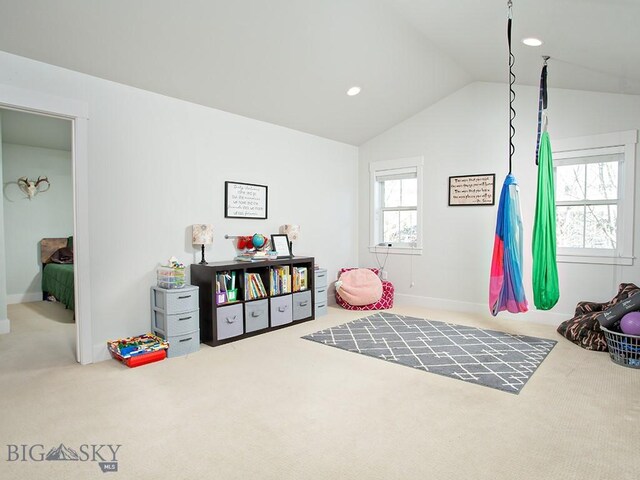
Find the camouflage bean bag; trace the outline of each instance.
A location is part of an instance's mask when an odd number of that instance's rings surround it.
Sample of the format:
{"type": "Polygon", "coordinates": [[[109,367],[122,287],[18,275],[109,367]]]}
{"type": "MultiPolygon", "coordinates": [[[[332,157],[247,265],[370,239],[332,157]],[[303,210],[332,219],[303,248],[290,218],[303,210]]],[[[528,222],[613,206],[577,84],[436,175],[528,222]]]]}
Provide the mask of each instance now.
{"type": "Polygon", "coordinates": [[[598,317],[601,313],[638,292],[640,292],[640,288],[631,283],[624,283],[619,286],[618,294],[611,301],[606,303],[586,302],[580,302],[577,304],[574,317],[561,323],[556,331],[572,342],[588,350],[607,351],[607,346],[605,338],[600,328],[598,317]]]}

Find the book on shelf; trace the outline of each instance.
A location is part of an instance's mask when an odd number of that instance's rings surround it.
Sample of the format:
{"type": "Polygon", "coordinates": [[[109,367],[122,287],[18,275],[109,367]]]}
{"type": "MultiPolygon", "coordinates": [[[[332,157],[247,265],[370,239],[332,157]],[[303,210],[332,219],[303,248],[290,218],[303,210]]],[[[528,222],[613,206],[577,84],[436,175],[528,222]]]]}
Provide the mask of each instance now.
{"type": "Polygon", "coordinates": [[[270,295],[278,295],[282,294],[291,293],[291,279],[290,270],[289,266],[278,266],[270,269],[270,295]]]}
{"type": "Polygon", "coordinates": [[[242,261],[246,262],[261,261],[269,259],[267,252],[261,251],[257,251],[255,252],[250,252],[242,253],[238,254],[235,258],[236,261],[242,261]]]}
{"type": "Polygon", "coordinates": [[[259,295],[264,298],[268,296],[263,282],[261,277],[258,275],[256,275],[255,280],[259,295]]]}
{"type": "Polygon", "coordinates": [[[308,267],[293,267],[293,291],[296,292],[306,290],[308,287],[308,267]]]}
{"type": "Polygon", "coordinates": [[[237,301],[237,295],[236,274],[235,270],[230,272],[222,272],[217,274],[215,281],[216,289],[215,294],[216,304],[231,303],[237,301]]]}
{"type": "Polygon", "coordinates": [[[223,272],[216,275],[216,293],[227,292],[235,289],[236,272],[223,272]]]}
{"type": "Polygon", "coordinates": [[[258,299],[267,297],[267,293],[260,275],[256,273],[245,273],[245,289],[246,299],[251,300],[258,299]]]}

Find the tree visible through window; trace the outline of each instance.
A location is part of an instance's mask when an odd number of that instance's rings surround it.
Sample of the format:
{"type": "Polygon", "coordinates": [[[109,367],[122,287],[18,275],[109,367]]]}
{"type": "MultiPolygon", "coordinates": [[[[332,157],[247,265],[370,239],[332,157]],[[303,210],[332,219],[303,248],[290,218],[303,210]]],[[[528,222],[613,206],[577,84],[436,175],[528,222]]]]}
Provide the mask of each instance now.
{"type": "Polygon", "coordinates": [[[400,159],[373,162],[369,165],[371,184],[371,239],[370,248],[375,248],[383,245],[388,248],[392,248],[393,253],[422,254],[422,231],[421,218],[423,178],[423,157],[411,157],[400,159]]]}
{"type": "Polygon", "coordinates": [[[595,156],[568,158],[562,160],[556,168],[557,239],[558,247],[586,249],[602,249],[615,250],[617,246],[619,187],[619,166],[624,157],[621,153],[595,156]]]}
{"type": "Polygon", "coordinates": [[[414,173],[412,178],[401,178],[383,179],[380,182],[381,196],[383,203],[382,207],[383,223],[383,242],[396,243],[411,243],[417,241],[417,179],[414,173]]]}

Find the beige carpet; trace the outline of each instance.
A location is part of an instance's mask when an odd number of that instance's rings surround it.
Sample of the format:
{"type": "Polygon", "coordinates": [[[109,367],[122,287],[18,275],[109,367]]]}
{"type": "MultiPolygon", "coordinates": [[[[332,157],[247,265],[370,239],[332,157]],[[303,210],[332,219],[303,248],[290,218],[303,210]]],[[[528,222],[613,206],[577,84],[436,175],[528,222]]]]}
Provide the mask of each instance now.
{"type": "Polygon", "coordinates": [[[42,303],[11,310],[13,333],[0,337],[0,439],[0,479],[99,478],[176,479],[430,479],[637,479],[640,473],[640,371],[614,365],[605,354],[584,351],[557,336],[553,327],[518,322],[517,317],[501,320],[457,313],[428,311],[420,308],[395,308],[397,313],[556,339],[560,341],[518,396],[302,340],[302,335],[360,317],[365,314],[330,308],[330,313],[318,320],[216,348],[202,346],[199,353],[129,370],[113,360],[85,367],[73,363],[73,325],[46,319],[52,310],[42,303]],[[93,462],[6,462],[6,444],[42,444],[49,448],[62,443],[75,449],[82,444],[123,444],[118,454],[118,473],[105,476],[93,462]]]}

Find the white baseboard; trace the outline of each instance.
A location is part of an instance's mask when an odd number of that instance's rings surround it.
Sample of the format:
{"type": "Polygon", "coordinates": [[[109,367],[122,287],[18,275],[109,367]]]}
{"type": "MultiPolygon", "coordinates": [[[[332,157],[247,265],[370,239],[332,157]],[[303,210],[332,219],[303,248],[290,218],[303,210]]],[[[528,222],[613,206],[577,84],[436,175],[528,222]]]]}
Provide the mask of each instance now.
{"type": "Polygon", "coordinates": [[[1,320],[0,321],[0,334],[5,334],[10,333],[10,320],[8,319],[3,319],[1,320]]]}
{"type": "Polygon", "coordinates": [[[11,294],[7,295],[7,304],[15,304],[32,302],[41,301],[43,300],[42,296],[42,292],[34,292],[36,293],[16,294],[11,294]]]}
{"type": "MultiPolygon", "coordinates": [[[[396,304],[403,305],[419,306],[431,309],[463,312],[491,316],[488,305],[454,300],[403,294],[396,294],[395,297],[396,304]]],[[[531,322],[553,325],[557,325],[563,321],[573,317],[573,313],[562,313],[545,311],[533,310],[515,315],[508,312],[501,312],[498,317],[509,317],[531,322]]]]}

